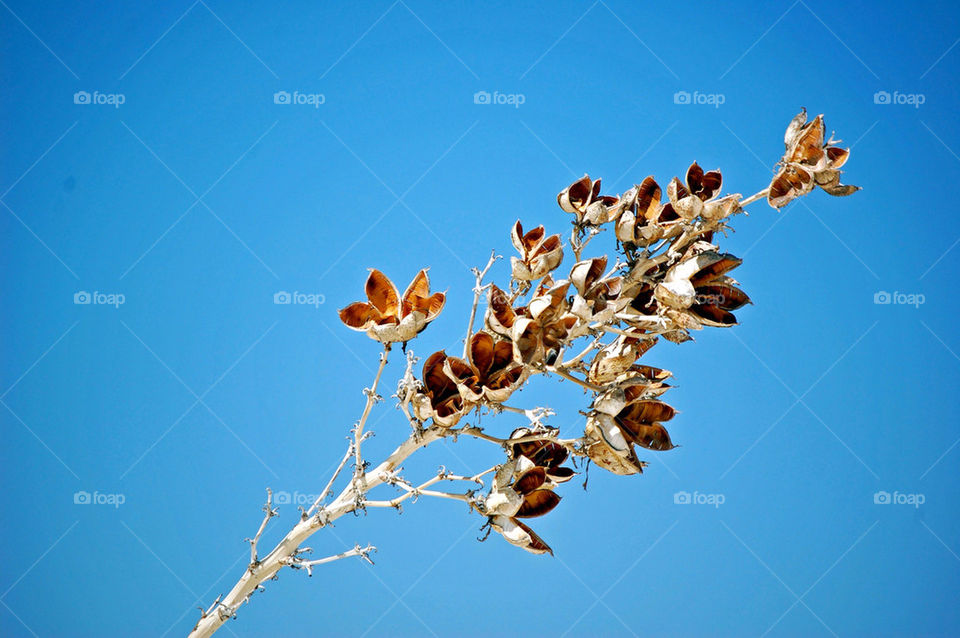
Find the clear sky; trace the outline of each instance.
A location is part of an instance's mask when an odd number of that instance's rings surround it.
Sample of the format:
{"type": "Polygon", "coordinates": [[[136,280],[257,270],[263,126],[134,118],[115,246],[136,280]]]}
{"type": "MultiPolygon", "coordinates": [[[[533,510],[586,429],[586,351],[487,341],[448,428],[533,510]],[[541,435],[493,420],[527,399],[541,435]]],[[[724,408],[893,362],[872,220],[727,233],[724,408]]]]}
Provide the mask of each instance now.
{"type": "MultiPolygon", "coordinates": [[[[803,106],[854,149],[844,179],[865,189],[845,200],[817,192],[779,213],[757,202],[721,246],[746,259],[736,276],[753,299],[735,329],[700,332],[695,343],[658,345],[644,360],[675,372],[677,386],[665,397],[682,412],[670,425],[678,450],[642,454],[651,464],[643,477],[619,478],[593,468],[586,493],[577,481],[562,488],[563,504],[535,525],[557,557],[531,556],[497,538],[478,543],[480,519],[456,503],[430,500],[346,519],[310,540],[318,556],[369,542],[379,547],[375,567],[346,559],[307,574],[287,571],[241,611],[223,635],[478,636],[496,633],[562,636],[947,636],[960,634],[960,466],[957,183],[960,179],[960,9],[947,2],[763,3],[496,2],[232,3],[222,1],[50,3],[3,0],[0,6],[2,349],[0,376],[4,513],[0,534],[0,636],[182,636],[242,572],[267,487],[294,495],[316,494],[341,454],[376,364],[378,344],[339,325],[335,310],[361,297],[367,267],[377,266],[404,286],[421,266],[449,296],[447,309],[411,347],[420,355],[459,347],[469,308],[472,266],[485,262],[491,248],[510,256],[509,227],[516,219],[566,234],[569,218],[555,204],[556,193],[586,171],[617,192],[653,173],[663,185],[692,161],[724,171],[724,191],[750,194],[764,187],[782,150],[783,127],[803,106]],[[273,304],[278,291],[321,295],[318,306],[273,304]],[[674,504],[682,491],[724,502],[719,506],[674,504]],[[75,504],[78,491],[100,503],[75,504]],[[73,303],[84,290],[96,304],[73,303]]],[[[577,389],[544,381],[531,384],[515,402],[558,408],[552,422],[572,437],[581,429],[586,399],[577,389]]],[[[429,477],[440,463],[464,473],[496,463],[496,449],[466,442],[430,451],[406,467],[410,480],[429,477]]],[[[399,411],[382,404],[373,415],[372,459],[388,452],[407,432],[399,411]]],[[[264,534],[270,547],[298,517],[290,503],[264,534]]],[[[504,434],[521,423],[507,414],[485,424],[504,434]]],[[[402,368],[397,356],[385,371],[391,389],[402,368]]],[[[609,233],[593,243],[611,251],[609,233]]]]}

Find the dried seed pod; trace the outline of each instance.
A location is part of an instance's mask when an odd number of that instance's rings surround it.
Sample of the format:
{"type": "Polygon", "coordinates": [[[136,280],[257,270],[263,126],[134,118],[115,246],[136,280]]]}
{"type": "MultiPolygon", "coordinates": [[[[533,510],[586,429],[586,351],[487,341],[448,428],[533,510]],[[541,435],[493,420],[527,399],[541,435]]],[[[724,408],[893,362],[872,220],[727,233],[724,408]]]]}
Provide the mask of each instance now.
{"type": "Polygon", "coordinates": [[[645,463],[638,460],[631,444],[624,437],[620,429],[611,416],[600,413],[595,413],[588,417],[584,435],[586,452],[589,458],[599,466],[616,474],[629,475],[642,473],[645,463]]]}
{"type": "Polygon", "coordinates": [[[576,181],[558,194],[558,203],[562,210],[575,215],[577,223],[582,223],[588,206],[598,197],[601,185],[601,180],[592,181],[587,174],[581,179],[576,181]]]}
{"type": "Polygon", "coordinates": [[[490,519],[492,528],[503,536],[510,543],[534,554],[542,554],[546,553],[553,554],[552,549],[530,528],[516,519],[504,516],[495,516],[490,519]]]}
{"type": "Polygon", "coordinates": [[[836,196],[846,196],[858,191],[859,187],[840,184],[840,167],[844,165],[849,156],[849,150],[834,146],[839,140],[830,139],[825,142],[825,127],[822,115],[818,115],[813,121],[809,122],[804,108],[788,125],[784,138],[786,150],[780,162],[781,168],[770,184],[767,200],[772,207],[781,208],[797,197],[803,196],[819,186],[829,194],[836,196]]]}
{"type": "Polygon", "coordinates": [[[511,240],[521,257],[511,257],[512,272],[513,278],[522,281],[531,281],[540,279],[559,266],[563,259],[562,242],[559,235],[545,236],[544,226],[539,226],[525,234],[519,219],[513,227],[511,234],[511,240]]]}
{"type": "Polygon", "coordinates": [[[414,395],[412,403],[415,415],[422,421],[432,419],[434,423],[447,428],[452,427],[468,412],[472,409],[472,405],[464,401],[458,390],[457,385],[445,371],[446,355],[445,351],[439,351],[432,354],[424,363],[422,375],[422,389],[414,395]]]}
{"type": "Polygon", "coordinates": [[[352,329],[365,332],[371,338],[384,343],[405,342],[413,338],[441,313],[445,303],[445,293],[440,292],[430,295],[429,279],[425,268],[419,272],[401,297],[391,280],[378,270],[371,269],[364,288],[369,302],[355,302],[340,310],[339,317],[346,326],[352,329]]]}

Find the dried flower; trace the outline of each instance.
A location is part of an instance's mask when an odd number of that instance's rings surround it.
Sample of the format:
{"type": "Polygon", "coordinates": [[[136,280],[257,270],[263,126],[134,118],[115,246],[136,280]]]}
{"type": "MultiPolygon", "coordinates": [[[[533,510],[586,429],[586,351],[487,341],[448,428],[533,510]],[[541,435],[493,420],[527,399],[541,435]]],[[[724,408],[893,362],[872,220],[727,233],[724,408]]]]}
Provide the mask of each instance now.
{"type": "Polygon", "coordinates": [[[588,175],[584,175],[584,177],[569,186],[559,193],[557,198],[560,208],[566,212],[575,215],[577,224],[582,223],[586,214],[588,206],[598,198],[601,185],[601,180],[592,181],[588,175]]]}
{"type": "Polygon", "coordinates": [[[570,336],[570,332],[578,322],[577,317],[569,313],[569,303],[565,297],[571,282],[563,280],[554,284],[550,278],[546,278],[541,284],[525,310],[524,316],[517,317],[513,324],[511,330],[515,359],[523,364],[532,365],[546,364],[551,366],[556,361],[563,344],[570,336]]]}
{"type": "MultiPolygon", "coordinates": [[[[536,465],[544,468],[546,477],[554,484],[562,483],[572,479],[575,473],[572,469],[561,465],[568,459],[569,451],[565,447],[547,438],[540,438],[531,440],[526,440],[510,445],[514,458],[524,456],[532,461],[536,465]]],[[[511,433],[510,440],[527,439],[537,436],[540,432],[534,432],[527,428],[518,428],[511,433]]],[[[550,430],[546,433],[554,437],[560,432],[557,430],[550,430]]]]}
{"type": "Polygon", "coordinates": [[[597,352],[590,366],[587,376],[588,381],[595,384],[602,385],[612,382],[630,369],[638,359],[656,343],[656,337],[644,339],[639,335],[635,337],[629,337],[621,335],[597,352]]]}
{"type": "Polygon", "coordinates": [[[669,315],[685,329],[698,329],[703,326],[729,327],[736,324],[736,318],[731,311],[738,309],[751,301],[745,293],[735,286],[737,282],[725,274],[740,265],[743,261],[731,255],[717,253],[714,246],[701,242],[693,245],[689,256],[668,270],[662,282],[658,284],[655,290],[656,299],[671,309],[684,312],[685,316],[674,314],[669,315]]]}
{"type": "Polygon", "coordinates": [[[671,202],[661,204],[662,190],[652,176],[647,176],[640,185],[634,187],[636,195],[632,206],[625,208],[616,223],[615,232],[618,239],[628,245],[647,246],[661,239],[674,236],[680,233],[682,219],[671,202]]]}
{"type": "Polygon", "coordinates": [[[338,311],[341,321],[351,329],[365,332],[373,339],[386,343],[410,341],[441,313],[445,303],[445,293],[441,292],[430,295],[429,280],[426,269],[420,271],[400,298],[394,283],[378,270],[371,269],[364,288],[369,302],[355,302],[338,311]]]}
{"type": "Polygon", "coordinates": [[[443,350],[434,353],[424,362],[422,376],[422,389],[413,397],[413,407],[416,415],[422,422],[431,419],[435,423],[443,427],[452,427],[473,407],[464,401],[456,384],[444,370],[444,365],[447,359],[447,355],[443,350]]]}
{"type": "Polygon", "coordinates": [[[563,258],[562,245],[559,233],[545,238],[545,231],[542,225],[524,234],[521,223],[518,219],[512,230],[511,239],[513,244],[522,257],[511,257],[512,271],[513,277],[518,280],[529,281],[540,279],[559,266],[563,258]]]}
{"type": "MultiPolygon", "coordinates": [[[[492,528],[501,534],[509,542],[534,554],[552,553],[551,549],[538,535],[519,519],[543,516],[553,510],[562,499],[552,491],[557,484],[570,480],[574,474],[570,468],[560,467],[569,454],[564,447],[547,439],[524,441],[511,446],[514,457],[501,466],[495,475],[490,492],[483,504],[492,528]]],[[[533,435],[528,428],[520,428],[511,433],[511,439],[524,439],[533,435]]]]}
{"type": "Polygon", "coordinates": [[[674,447],[667,430],[660,422],[672,419],[676,412],[671,406],[660,401],[649,399],[640,385],[629,385],[612,389],[599,396],[594,403],[594,408],[587,420],[585,434],[587,454],[595,463],[616,474],[640,474],[645,464],[637,458],[634,448],[635,444],[650,450],[663,451],[674,447]]]}
{"type": "Polygon", "coordinates": [[[527,375],[524,366],[514,361],[512,343],[504,339],[496,339],[487,332],[477,332],[471,339],[468,349],[468,361],[454,357],[447,357],[443,365],[446,373],[456,384],[459,392],[464,401],[475,403],[483,402],[502,403],[517,389],[522,385],[527,375]]]}
{"type": "Polygon", "coordinates": [[[603,277],[607,264],[607,258],[605,256],[579,262],[571,268],[570,279],[577,293],[574,297],[571,309],[572,313],[587,322],[606,322],[611,320],[618,309],[617,304],[622,288],[622,280],[620,276],[603,277]]]}
{"type": "Polygon", "coordinates": [[[768,202],[772,207],[781,208],[794,199],[810,192],[815,186],[819,186],[828,193],[835,196],[846,196],[858,191],[860,187],[840,184],[840,169],[849,158],[849,150],[834,146],[839,141],[832,138],[825,142],[825,127],[822,114],[809,123],[805,108],[789,124],[784,137],[786,151],[780,162],[781,168],[769,186],[768,202]]]}

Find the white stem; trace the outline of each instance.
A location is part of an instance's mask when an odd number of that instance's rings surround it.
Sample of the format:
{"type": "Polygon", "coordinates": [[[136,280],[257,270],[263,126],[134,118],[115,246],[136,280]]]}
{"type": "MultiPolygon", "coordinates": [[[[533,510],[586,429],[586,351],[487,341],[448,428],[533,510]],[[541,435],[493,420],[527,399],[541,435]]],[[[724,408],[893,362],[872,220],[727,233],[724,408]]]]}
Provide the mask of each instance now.
{"type": "MultiPolygon", "coordinates": [[[[269,554],[256,564],[251,564],[229,592],[208,609],[190,634],[188,638],[208,638],[228,620],[250,597],[262,583],[274,577],[280,569],[288,564],[288,559],[295,556],[299,547],[313,534],[341,516],[355,510],[357,503],[356,487],[351,482],[329,506],[321,509],[314,515],[303,519],[294,526],[269,554]]],[[[381,485],[400,464],[418,449],[442,438],[445,434],[444,428],[434,426],[424,430],[418,435],[412,435],[378,466],[363,474],[362,482],[368,490],[381,485]]]]}
{"type": "Polygon", "coordinates": [[[473,333],[473,328],[480,297],[486,287],[481,285],[484,278],[491,267],[500,257],[493,250],[491,256],[486,266],[482,271],[476,268],[471,270],[475,274],[476,280],[474,288],[474,297],[469,319],[463,353],[463,358],[468,359],[469,346],[473,333]]]}
{"type": "Polygon", "coordinates": [[[380,399],[377,393],[379,382],[386,365],[389,352],[391,347],[390,343],[385,343],[383,351],[380,356],[380,362],[372,387],[364,390],[366,397],[366,403],[360,419],[354,429],[354,451],[355,459],[354,482],[360,481],[363,476],[363,462],[361,452],[361,444],[364,439],[363,432],[365,424],[374,404],[380,399]]]}
{"type": "Polygon", "coordinates": [[[312,576],[312,568],[315,566],[332,562],[350,557],[359,556],[371,564],[374,562],[369,558],[369,554],[376,551],[376,547],[368,544],[366,547],[362,548],[358,545],[351,549],[341,553],[323,558],[309,561],[294,557],[289,558],[285,560],[285,564],[295,569],[307,569],[308,576],[312,576]]]}

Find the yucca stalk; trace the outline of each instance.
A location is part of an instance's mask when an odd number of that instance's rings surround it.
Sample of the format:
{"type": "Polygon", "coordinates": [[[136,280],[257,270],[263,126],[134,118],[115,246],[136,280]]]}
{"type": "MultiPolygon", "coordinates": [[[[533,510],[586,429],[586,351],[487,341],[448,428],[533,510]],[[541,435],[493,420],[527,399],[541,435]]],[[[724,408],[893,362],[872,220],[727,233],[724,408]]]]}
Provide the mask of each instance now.
{"type": "Polygon", "coordinates": [[[334,556],[308,560],[305,540],[344,514],[372,508],[400,508],[405,500],[429,496],[463,502],[509,542],[535,554],[553,551],[524,521],[550,512],[561,501],[554,488],[574,477],[574,470],[563,465],[572,455],[621,475],[642,473],[644,465],[635,448],[659,452],[675,447],[663,423],[675,417],[675,409],[661,400],[672,373],[636,362],[662,338],[678,343],[690,340],[690,330],[736,325],[735,311],[751,301],[730,274],[742,261],[712,244],[715,233],[724,231],[732,217],[762,198],[777,209],[819,186],[832,195],[848,195],[859,189],[840,184],[840,169],[850,154],[825,138],[822,115],[808,122],[805,109],[791,121],[785,136],[786,150],[771,185],[753,195],[721,194],[722,174],[691,164],[683,181],[673,177],[666,188],[667,202],[653,176],[619,195],[602,195],[601,182],[585,176],[558,194],[560,208],[574,217],[569,244],[576,262],[565,279],[553,278],[564,259],[561,235],[547,235],[543,225],[526,232],[518,220],[510,231],[518,255],[511,259],[511,280],[503,288],[483,281],[498,258],[494,253],[483,269],[475,269],[474,295],[461,358],[437,352],[427,357],[417,377],[413,352],[406,351],[406,366],[394,396],[411,429],[408,438],[376,466],[367,465],[362,452],[368,418],[379,400],[383,373],[395,342],[405,346],[443,312],[446,295],[431,292],[426,270],[421,270],[402,296],[386,276],[373,269],[366,282],[367,301],[354,303],[339,311],[342,322],[384,344],[378,368],[340,463],[315,502],[271,551],[261,558],[257,548],[270,519],[277,515],[269,488],[262,523],[251,540],[251,561],[234,587],[204,611],[190,638],[209,637],[285,567],[306,570],[350,556],[368,560],[375,547],[358,545],[334,556]],[[580,385],[591,399],[584,429],[576,438],[564,438],[544,421],[554,413],[547,407],[521,408],[508,404],[509,397],[534,374],[547,374],[580,385]],[[418,450],[444,438],[455,443],[462,436],[490,442],[499,452],[490,468],[474,476],[456,476],[443,469],[416,485],[403,477],[400,466],[418,450]],[[482,411],[520,413],[530,424],[499,436],[466,421],[482,411]],[[581,258],[585,248],[604,228],[613,228],[617,249],[613,257],[581,258]],[[395,489],[393,498],[373,500],[370,492],[387,484],[395,489]],[[485,293],[488,301],[482,327],[475,332],[477,309],[485,293]],[[438,484],[459,482],[470,487],[461,491],[439,491],[438,484]]]}

